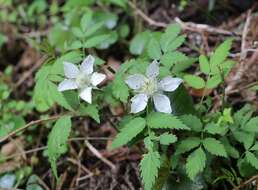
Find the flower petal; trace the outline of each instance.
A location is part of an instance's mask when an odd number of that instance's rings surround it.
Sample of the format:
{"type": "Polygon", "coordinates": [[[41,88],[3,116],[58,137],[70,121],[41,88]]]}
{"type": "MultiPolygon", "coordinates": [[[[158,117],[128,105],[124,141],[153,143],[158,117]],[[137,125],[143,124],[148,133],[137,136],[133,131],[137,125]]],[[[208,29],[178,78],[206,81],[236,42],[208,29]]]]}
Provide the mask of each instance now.
{"type": "Polygon", "coordinates": [[[167,113],[171,113],[172,111],[169,98],[165,95],[161,94],[154,94],[153,97],[154,105],[157,111],[160,112],[167,113]]]}
{"type": "Polygon", "coordinates": [[[59,83],[58,87],[58,91],[62,91],[69,90],[77,89],[78,87],[75,81],[75,80],[68,79],[64,79],[61,83],[59,83]]]}
{"type": "Polygon", "coordinates": [[[162,89],[164,91],[172,92],[173,91],[177,89],[179,85],[183,82],[183,80],[179,78],[174,78],[170,76],[168,76],[164,78],[159,82],[158,87],[162,89]]]}
{"type": "Polygon", "coordinates": [[[126,84],[132,89],[137,90],[141,88],[144,84],[145,83],[144,80],[145,77],[143,75],[139,74],[133,74],[135,75],[130,75],[125,81],[126,84]]]}
{"type": "Polygon", "coordinates": [[[92,55],[88,55],[84,60],[81,65],[80,67],[81,71],[85,73],[85,74],[89,74],[93,73],[93,65],[95,61],[95,59],[92,55]]]}
{"type": "Polygon", "coordinates": [[[90,87],[88,87],[84,89],[80,92],[79,96],[85,101],[91,104],[92,100],[92,88],[90,87]]]}
{"type": "Polygon", "coordinates": [[[137,113],[145,109],[147,105],[148,100],[148,96],[145,94],[138,94],[134,96],[131,100],[132,104],[131,105],[131,113],[137,113]]]}
{"type": "Polygon", "coordinates": [[[66,62],[65,60],[64,65],[64,73],[66,77],[72,79],[77,78],[75,77],[79,74],[79,70],[77,66],[76,65],[69,62],[66,62]]]}
{"type": "Polygon", "coordinates": [[[102,82],[106,77],[106,75],[101,73],[94,72],[91,77],[91,84],[94,86],[96,86],[102,82]]]}
{"type": "Polygon", "coordinates": [[[159,64],[157,60],[155,60],[147,67],[146,72],[146,74],[148,78],[156,78],[159,74],[159,64]]]}

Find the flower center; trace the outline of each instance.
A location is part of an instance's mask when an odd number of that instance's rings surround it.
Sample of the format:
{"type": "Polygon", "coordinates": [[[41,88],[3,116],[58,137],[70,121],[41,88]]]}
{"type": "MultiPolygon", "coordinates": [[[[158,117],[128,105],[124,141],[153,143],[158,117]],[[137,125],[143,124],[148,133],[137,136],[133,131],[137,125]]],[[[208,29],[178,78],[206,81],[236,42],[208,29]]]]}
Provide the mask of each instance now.
{"type": "Polygon", "coordinates": [[[80,73],[76,78],[76,83],[77,83],[79,87],[85,87],[90,85],[91,81],[90,78],[91,80],[91,76],[84,73],[80,73]]]}
{"type": "Polygon", "coordinates": [[[158,86],[157,88],[158,84],[157,86],[157,80],[146,79],[145,82],[140,91],[147,94],[147,95],[151,95],[158,91],[158,86]]]}

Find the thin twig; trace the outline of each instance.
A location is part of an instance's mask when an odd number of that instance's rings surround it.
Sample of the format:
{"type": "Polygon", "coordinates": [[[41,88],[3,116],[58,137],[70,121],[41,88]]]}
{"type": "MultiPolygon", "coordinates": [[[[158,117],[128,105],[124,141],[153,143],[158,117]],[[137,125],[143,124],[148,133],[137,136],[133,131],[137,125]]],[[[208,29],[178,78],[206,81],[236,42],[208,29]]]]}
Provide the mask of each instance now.
{"type": "Polygon", "coordinates": [[[239,190],[243,187],[253,182],[253,181],[258,180],[258,175],[254,175],[256,176],[253,176],[249,179],[245,181],[238,186],[233,189],[234,190],[239,190]]]}
{"type": "Polygon", "coordinates": [[[241,47],[241,51],[240,60],[241,60],[245,59],[247,54],[245,50],[246,46],[246,40],[249,29],[250,24],[251,20],[251,16],[252,10],[250,10],[252,9],[248,10],[245,24],[243,30],[242,34],[241,47]]]}
{"type": "MultiPolygon", "coordinates": [[[[201,33],[205,32],[214,34],[231,35],[229,36],[236,35],[242,35],[239,33],[233,32],[215,27],[204,24],[198,24],[191,22],[183,22],[180,18],[176,17],[174,18],[175,22],[179,24],[182,28],[183,30],[196,32],[201,33]]],[[[153,25],[153,26],[165,28],[166,27],[170,24],[162,22],[155,21],[148,16],[141,10],[135,6],[133,2],[128,1],[129,6],[136,10],[136,14],[137,14],[143,18],[149,25],[153,25]]]]}
{"type": "Polygon", "coordinates": [[[36,63],[36,64],[33,65],[33,67],[31,67],[31,69],[24,73],[16,83],[14,86],[15,89],[19,87],[26,79],[32,75],[32,73],[36,71],[41,65],[45,60],[46,58],[46,56],[41,57],[36,63]]]}
{"type": "Polygon", "coordinates": [[[101,153],[94,147],[92,147],[94,146],[90,144],[89,141],[86,140],[85,143],[86,145],[93,154],[106,164],[114,171],[116,170],[116,166],[110,161],[101,155],[101,153]]]}
{"type": "Polygon", "coordinates": [[[0,144],[1,143],[8,139],[8,138],[13,136],[20,132],[21,132],[30,127],[34,125],[36,125],[40,124],[44,122],[55,120],[61,117],[60,115],[56,115],[45,119],[43,119],[32,121],[27,124],[23,127],[17,129],[13,131],[4,137],[3,136],[0,140],[0,144]]]}
{"type": "Polygon", "coordinates": [[[128,2],[129,6],[133,8],[136,12],[136,14],[137,14],[143,18],[148,24],[159,27],[166,27],[168,24],[167,23],[159,22],[156,21],[147,16],[144,12],[136,7],[135,4],[129,1],[128,2]]]}

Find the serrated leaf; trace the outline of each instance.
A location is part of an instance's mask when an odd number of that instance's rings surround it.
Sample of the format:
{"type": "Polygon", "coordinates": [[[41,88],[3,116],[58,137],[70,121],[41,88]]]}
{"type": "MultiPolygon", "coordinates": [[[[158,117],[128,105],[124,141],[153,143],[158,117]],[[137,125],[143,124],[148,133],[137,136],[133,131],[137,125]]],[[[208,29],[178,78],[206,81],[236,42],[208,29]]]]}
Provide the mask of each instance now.
{"type": "Polygon", "coordinates": [[[159,153],[155,151],[156,152],[151,151],[146,154],[143,155],[143,158],[140,163],[141,176],[143,180],[145,190],[152,190],[152,188],[154,184],[158,174],[158,169],[159,169],[161,164],[160,161],[160,157],[159,153]]]}
{"type": "Polygon", "coordinates": [[[197,116],[189,114],[190,115],[184,115],[180,116],[181,121],[191,129],[191,130],[199,132],[202,131],[202,126],[203,126],[201,121],[197,116]]]}
{"type": "Polygon", "coordinates": [[[180,129],[189,130],[189,127],[188,127],[179,119],[177,117],[170,114],[163,113],[157,112],[152,112],[152,113],[148,115],[147,120],[147,125],[151,127],[152,128],[156,128],[167,129],[165,128],[174,129],[180,129]]]}
{"type": "Polygon", "coordinates": [[[161,51],[159,42],[154,38],[151,38],[151,39],[148,44],[147,49],[148,54],[150,58],[155,59],[160,59],[161,55],[161,51]]]}
{"type": "Polygon", "coordinates": [[[167,52],[168,50],[168,48],[171,43],[179,34],[181,30],[180,25],[176,24],[172,24],[170,25],[166,28],[165,33],[162,34],[161,37],[160,41],[161,47],[164,52],[167,52]]]}
{"type": "Polygon", "coordinates": [[[206,88],[212,89],[217,87],[222,81],[221,77],[218,73],[217,75],[214,75],[208,79],[206,84],[206,88]]]}
{"type": "Polygon", "coordinates": [[[47,148],[48,155],[52,170],[56,178],[58,178],[56,163],[57,159],[63,154],[67,151],[67,142],[71,129],[71,117],[69,116],[64,116],[60,118],[59,118],[52,129],[48,137],[47,148]]]}
{"type": "Polygon", "coordinates": [[[135,55],[139,55],[142,54],[147,43],[150,36],[150,32],[148,31],[144,31],[146,32],[139,33],[136,35],[134,37],[130,43],[130,45],[129,49],[131,53],[135,55]]]}
{"type": "Polygon", "coordinates": [[[202,141],[204,142],[202,142],[205,149],[212,154],[218,156],[227,157],[227,154],[225,148],[222,143],[218,140],[217,140],[214,138],[207,138],[202,141]]]}
{"type": "Polygon", "coordinates": [[[174,134],[164,133],[163,134],[159,136],[160,140],[160,144],[164,145],[168,145],[173,143],[177,141],[177,138],[174,134]]]}
{"type": "Polygon", "coordinates": [[[231,48],[232,43],[232,39],[231,38],[225,41],[217,47],[214,53],[211,57],[210,60],[210,64],[214,66],[221,64],[227,57],[229,53],[229,51],[231,48]]]}
{"type": "Polygon", "coordinates": [[[210,69],[209,62],[206,56],[204,55],[200,55],[199,58],[200,69],[201,71],[202,72],[206,74],[209,74],[210,73],[210,69]]]}
{"type": "Polygon", "coordinates": [[[254,151],[258,151],[258,141],[256,141],[256,143],[252,146],[250,150],[254,151]]]}
{"type": "Polygon", "coordinates": [[[194,180],[197,175],[198,174],[204,170],[206,163],[206,157],[205,153],[201,147],[200,147],[189,155],[186,162],[186,169],[187,175],[188,175],[190,179],[194,181],[194,180]]]}
{"type": "Polygon", "coordinates": [[[180,35],[182,36],[179,36],[176,38],[168,45],[167,49],[168,53],[170,51],[174,51],[175,50],[183,44],[185,40],[186,36],[184,35],[180,35]]]}
{"type": "Polygon", "coordinates": [[[205,87],[205,82],[201,77],[193,75],[188,74],[184,76],[184,79],[188,84],[189,85],[194,88],[196,89],[200,89],[205,87]]]}
{"type": "Polygon", "coordinates": [[[207,131],[205,132],[215,135],[213,134],[218,134],[222,135],[226,134],[226,133],[228,130],[228,126],[222,126],[212,122],[209,123],[205,126],[204,131],[207,131]]]}
{"type": "Polygon", "coordinates": [[[243,143],[246,150],[247,150],[251,147],[253,143],[255,138],[255,134],[254,133],[250,133],[243,131],[237,130],[239,131],[232,131],[234,138],[239,142],[243,143]]]}
{"type": "Polygon", "coordinates": [[[109,38],[110,35],[108,34],[105,34],[101,35],[95,36],[91,38],[90,38],[84,43],[84,47],[86,48],[90,48],[95,47],[100,44],[104,41],[109,38]]]}
{"type": "Polygon", "coordinates": [[[144,119],[140,117],[136,117],[128,122],[121,130],[115,138],[112,144],[112,148],[114,149],[126,144],[127,143],[131,140],[137,135],[141,132],[142,132],[145,127],[146,123],[144,119]]]}
{"type": "Polygon", "coordinates": [[[79,109],[80,116],[81,115],[87,115],[94,119],[97,123],[100,123],[100,119],[97,107],[97,105],[91,104],[90,104],[86,106],[81,106],[79,109]]]}
{"type": "MultiPolygon", "coordinates": [[[[98,31],[100,28],[101,30],[101,26],[102,28],[104,24],[103,22],[101,22],[94,24],[94,25],[87,29],[85,35],[84,33],[85,37],[88,37],[92,35],[98,31]]],[[[107,36],[106,40],[108,38],[107,36]]]]}
{"type": "Polygon", "coordinates": [[[238,159],[239,157],[240,156],[238,151],[235,147],[230,144],[227,138],[222,138],[221,141],[224,146],[227,153],[227,154],[233,158],[238,159]]]}
{"type": "Polygon", "coordinates": [[[246,151],[246,159],[249,163],[250,164],[257,169],[258,169],[258,158],[252,153],[248,151],[247,153],[246,151]]]}
{"type": "Polygon", "coordinates": [[[253,117],[255,118],[251,118],[242,129],[249,132],[256,132],[257,134],[258,130],[258,117],[253,117]]]}
{"type": "Polygon", "coordinates": [[[93,16],[92,11],[88,10],[82,17],[80,23],[80,24],[82,31],[84,31],[85,32],[88,27],[89,27],[90,23],[92,20],[92,14],[93,16]]]}
{"type": "Polygon", "coordinates": [[[175,52],[168,52],[164,54],[161,58],[161,64],[162,64],[168,67],[171,67],[176,63],[188,60],[188,57],[184,54],[178,51],[173,51],[175,52]]]}
{"type": "Polygon", "coordinates": [[[191,96],[189,94],[187,90],[184,85],[180,85],[174,92],[169,95],[170,101],[171,99],[172,114],[178,116],[178,115],[187,114],[195,114],[196,112],[194,106],[193,100],[191,96]]]}
{"type": "Polygon", "coordinates": [[[183,140],[181,140],[179,145],[176,148],[175,156],[176,155],[182,154],[191,150],[199,146],[201,141],[200,138],[194,137],[190,137],[188,138],[187,138],[183,140]]]}
{"type": "Polygon", "coordinates": [[[112,93],[114,96],[116,98],[125,103],[127,102],[129,95],[129,91],[128,87],[124,81],[123,77],[120,75],[116,75],[115,79],[113,80],[112,87],[112,93]]]}

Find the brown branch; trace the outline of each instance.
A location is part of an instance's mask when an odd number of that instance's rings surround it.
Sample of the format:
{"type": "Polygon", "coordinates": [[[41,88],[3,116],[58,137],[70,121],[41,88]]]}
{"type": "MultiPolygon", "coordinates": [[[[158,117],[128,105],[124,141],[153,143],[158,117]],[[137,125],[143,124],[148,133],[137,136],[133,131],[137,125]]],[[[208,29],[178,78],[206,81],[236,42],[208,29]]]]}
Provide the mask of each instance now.
{"type": "Polygon", "coordinates": [[[250,10],[252,9],[248,10],[245,24],[243,29],[242,36],[241,45],[241,49],[240,60],[242,60],[246,58],[247,52],[245,51],[246,45],[246,40],[249,29],[249,28],[251,21],[252,15],[251,17],[252,10],[250,10]]]}
{"type": "MultiPolygon", "coordinates": [[[[222,29],[208,25],[204,24],[198,24],[191,22],[183,22],[180,18],[176,17],[174,18],[175,22],[179,24],[182,28],[182,29],[186,31],[190,31],[194,32],[201,33],[205,32],[215,34],[230,35],[228,36],[237,35],[242,35],[239,33],[237,33],[222,29]]],[[[148,16],[141,10],[135,6],[132,2],[128,1],[129,6],[135,10],[136,14],[137,14],[145,20],[149,25],[153,25],[153,26],[165,28],[166,27],[170,24],[168,23],[158,22],[152,19],[148,16]]]]}
{"type": "Polygon", "coordinates": [[[55,120],[61,117],[60,115],[54,115],[56,116],[52,116],[46,119],[43,119],[32,121],[27,124],[23,127],[17,129],[9,133],[9,134],[4,137],[0,138],[0,143],[4,142],[4,141],[20,132],[21,132],[30,127],[34,125],[36,125],[49,121],[55,120]]]}
{"type": "Polygon", "coordinates": [[[256,176],[253,176],[249,179],[245,181],[238,186],[237,185],[234,189],[233,187],[233,190],[239,190],[243,187],[251,183],[256,180],[258,180],[258,175],[254,175],[256,176]]]}
{"type": "Polygon", "coordinates": [[[89,141],[86,140],[85,143],[86,145],[93,154],[106,164],[114,171],[115,171],[116,167],[113,163],[101,155],[101,153],[94,147],[92,147],[94,146],[90,144],[89,141]]]}

